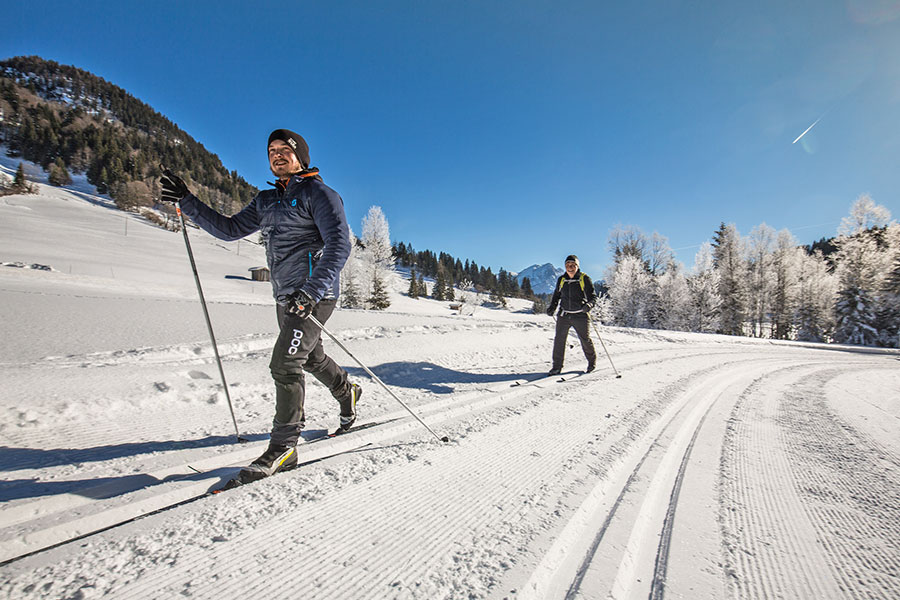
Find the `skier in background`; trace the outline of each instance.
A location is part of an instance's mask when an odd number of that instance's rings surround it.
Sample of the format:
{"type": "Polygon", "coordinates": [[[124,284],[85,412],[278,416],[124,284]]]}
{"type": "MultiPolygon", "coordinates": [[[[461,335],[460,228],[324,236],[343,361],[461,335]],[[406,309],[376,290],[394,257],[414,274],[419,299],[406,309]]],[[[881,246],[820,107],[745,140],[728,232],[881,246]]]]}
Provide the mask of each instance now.
{"type": "Polygon", "coordinates": [[[570,328],[574,328],[580,340],[583,351],[588,362],[586,372],[594,371],[596,360],[596,352],[589,333],[589,313],[596,303],[596,295],[590,277],[580,271],[580,264],[577,256],[569,255],[565,260],[565,273],[558,278],[547,314],[552,317],[559,305],[552,357],[552,367],[548,375],[559,375],[563,366],[567,336],[570,328]]]}
{"type": "Polygon", "coordinates": [[[332,315],[339,293],[339,274],[350,253],[349,231],[342,200],[336,192],[324,184],[317,168],[310,168],[308,143],[299,135],[284,128],[270,133],[267,146],[269,166],[276,179],[273,189],[262,190],[242,211],[228,218],[200,202],[191,192],[183,180],[167,169],[163,169],[161,200],[172,203],[179,202],[184,213],[211,235],[224,240],[235,240],[260,230],[265,247],[280,331],[272,353],[270,369],[276,387],[275,410],[269,445],[264,453],[241,471],[238,479],[244,483],[297,467],[296,447],[304,424],[305,370],[327,387],[340,404],[340,432],[350,429],[356,418],[356,404],[361,394],[361,386],[348,382],[348,373],[324,353],[320,328],[307,318],[312,314],[322,324],[332,315]]]}

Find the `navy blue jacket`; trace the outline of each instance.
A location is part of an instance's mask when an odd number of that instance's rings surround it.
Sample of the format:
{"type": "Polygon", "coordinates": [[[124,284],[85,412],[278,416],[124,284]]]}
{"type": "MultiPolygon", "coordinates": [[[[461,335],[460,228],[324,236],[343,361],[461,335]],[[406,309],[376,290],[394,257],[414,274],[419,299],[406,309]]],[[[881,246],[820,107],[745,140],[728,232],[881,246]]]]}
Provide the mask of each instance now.
{"type": "Polygon", "coordinates": [[[256,231],[261,232],[266,252],[274,296],[279,303],[284,303],[286,296],[302,290],[317,302],[324,298],[337,298],[339,294],[339,274],[350,253],[349,231],[341,197],[323,182],[314,169],[293,176],[284,187],[279,180],[273,189],[263,190],[241,211],[228,218],[202,203],[192,194],[181,201],[182,211],[208,233],[220,239],[230,241],[244,237],[256,231]]]}

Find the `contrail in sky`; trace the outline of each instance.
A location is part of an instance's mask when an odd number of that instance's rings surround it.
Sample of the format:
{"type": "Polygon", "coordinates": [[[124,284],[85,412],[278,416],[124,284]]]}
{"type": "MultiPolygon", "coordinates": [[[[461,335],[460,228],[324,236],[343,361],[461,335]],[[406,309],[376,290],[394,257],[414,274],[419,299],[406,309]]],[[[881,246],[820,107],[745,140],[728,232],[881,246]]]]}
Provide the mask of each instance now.
{"type": "Polygon", "coordinates": [[[822,117],[820,117],[802,133],[792,142],[792,145],[795,144],[804,136],[820,121],[822,117]]]}

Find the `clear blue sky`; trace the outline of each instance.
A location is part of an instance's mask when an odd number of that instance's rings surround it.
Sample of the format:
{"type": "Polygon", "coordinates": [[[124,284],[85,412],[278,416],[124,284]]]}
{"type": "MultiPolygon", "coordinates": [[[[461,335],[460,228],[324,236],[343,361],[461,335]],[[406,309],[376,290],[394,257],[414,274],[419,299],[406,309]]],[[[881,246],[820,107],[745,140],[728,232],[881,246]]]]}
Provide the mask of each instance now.
{"type": "Polygon", "coordinates": [[[83,68],[118,85],[171,119],[254,185],[262,187],[269,178],[264,145],[270,130],[284,126],[304,135],[326,182],[342,195],[354,231],[371,204],[383,207],[394,239],[514,272],[535,263],[561,264],[568,253],[580,254],[584,270],[599,279],[610,260],[606,237],[615,224],[632,225],[664,235],[689,269],[698,245],[710,239],[720,222],[733,222],[744,235],[763,221],[776,229],[789,228],[803,244],[832,234],[856,197],[865,192],[900,217],[900,2],[896,0],[567,2],[525,1],[92,2],[0,1],[4,21],[0,57],[34,55],[83,68]],[[791,142],[822,118],[798,143],[791,142]]]}

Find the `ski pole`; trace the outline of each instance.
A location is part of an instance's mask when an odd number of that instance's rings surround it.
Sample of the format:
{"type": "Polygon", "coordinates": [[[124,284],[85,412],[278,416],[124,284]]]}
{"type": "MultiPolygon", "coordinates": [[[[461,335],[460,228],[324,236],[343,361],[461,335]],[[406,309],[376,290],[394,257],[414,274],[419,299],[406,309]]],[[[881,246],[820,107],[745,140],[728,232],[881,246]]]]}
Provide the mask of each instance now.
{"type": "Polygon", "coordinates": [[[616,374],[616,378],[621,378],[621,375],[616,369],[609,353],[601,336],[600,335],[595,323],[591,317],[589,312],[588,314],[588,318],[591,323],[598,338],[606,354],[613,369],[616,374]]]}
{"type": "Polygon", "coordinates": [[[436,434],[430,427],[391,390],[385,385],[381,379],[377,376],[347,349],[334,334],[332,334],[315,316],[311,315],[308,318],[316,325],[349,356],[376,382],[410,413],[416,420],[436,438],[442,442],[450,442],[447,436],[441,437],[436,434]]]}
{"type": "Polygon", "coordinates": [[[238,443],[243,443],[249,441],[240,435],[222,364],[212,326],[201,285],[195,261],[189,239],[182,211],[180,206],[180,202],[175,202],[175,206],[176,212],[179,218],[187,251],[190,261],[196,285],[208,330],[229,408],[234,425],[235,430],[238,443]]]}

